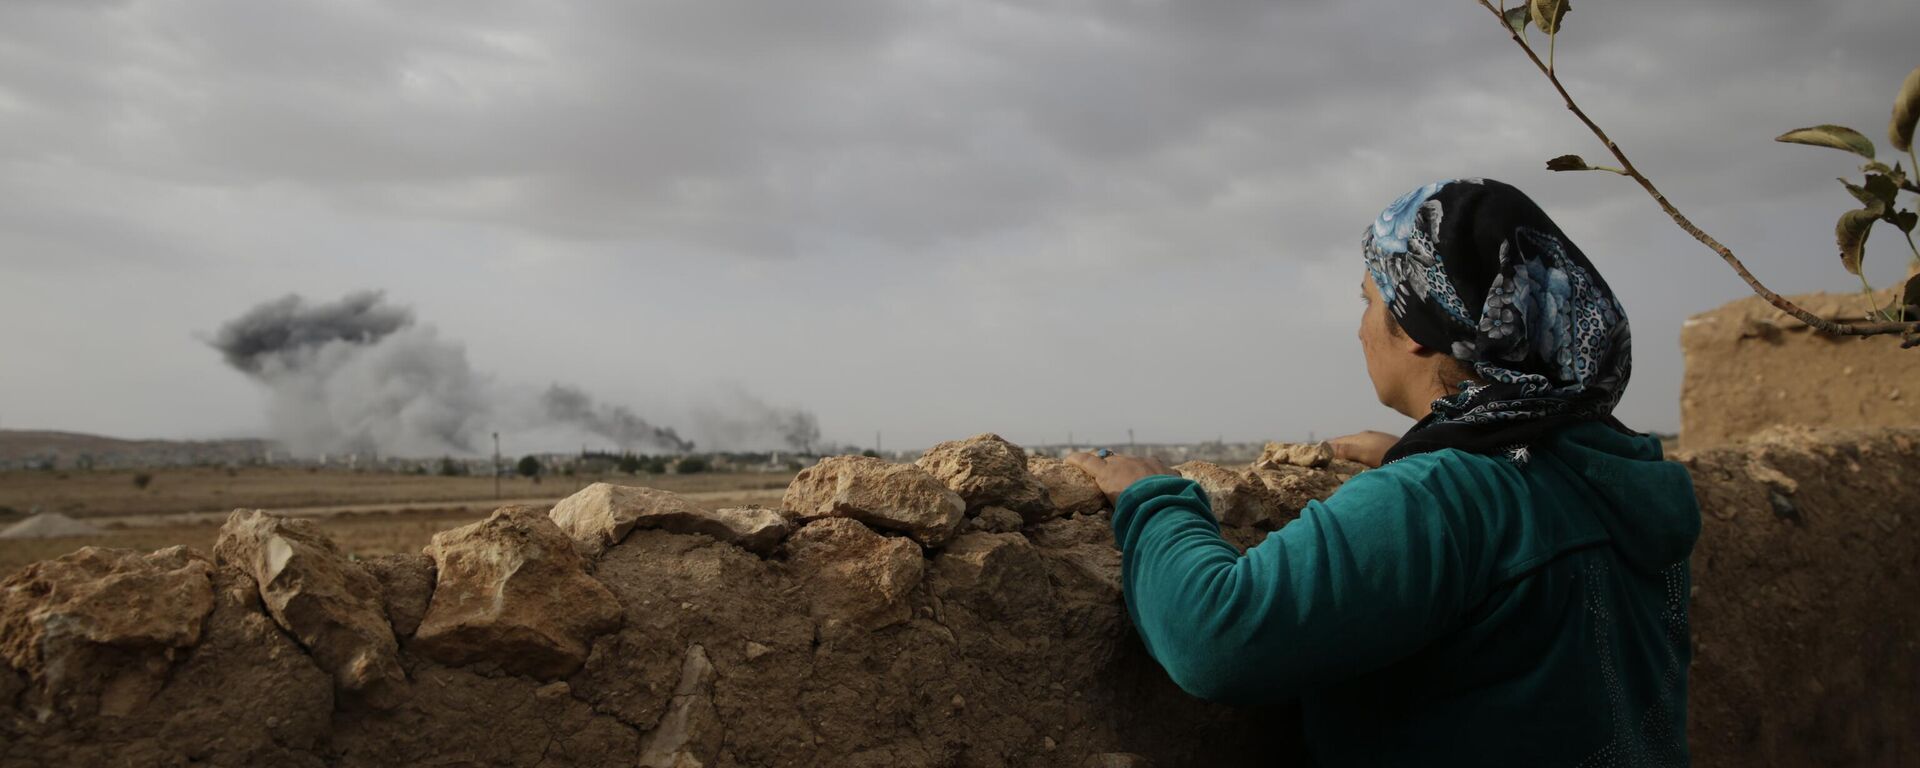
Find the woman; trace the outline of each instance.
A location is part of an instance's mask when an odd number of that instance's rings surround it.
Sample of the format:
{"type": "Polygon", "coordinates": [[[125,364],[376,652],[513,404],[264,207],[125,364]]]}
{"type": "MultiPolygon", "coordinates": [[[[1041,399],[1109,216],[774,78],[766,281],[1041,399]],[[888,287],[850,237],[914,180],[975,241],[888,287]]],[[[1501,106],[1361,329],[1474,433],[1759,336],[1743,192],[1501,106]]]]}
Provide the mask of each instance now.
{"type": "Polygon", "coordinates": [[[1690,551],[1699,531],[1699,514],[1688,473],[1662,458],[1658,440],[1631,432],[1610,416],[1629,378],[1627,317],[1593,266],[1530,199],[1511,186],[1487,179],[1427,184],[1390,205],[1364,236],[1366,308],[1358,334],[1379,400],[1417,422],[1402,438],[1372,432],[1335,441],[1338,454],[1376,465],[1242,555],[1222,538],[1203,492],[1153,459],[1087,454],[1071,456],[1111,496],[1128,610],[1147,648],[1184,690],[1206,699],[1253,706],[1299,697],[1309,746],[1328,765],[1684,765],[1690,551]]]}

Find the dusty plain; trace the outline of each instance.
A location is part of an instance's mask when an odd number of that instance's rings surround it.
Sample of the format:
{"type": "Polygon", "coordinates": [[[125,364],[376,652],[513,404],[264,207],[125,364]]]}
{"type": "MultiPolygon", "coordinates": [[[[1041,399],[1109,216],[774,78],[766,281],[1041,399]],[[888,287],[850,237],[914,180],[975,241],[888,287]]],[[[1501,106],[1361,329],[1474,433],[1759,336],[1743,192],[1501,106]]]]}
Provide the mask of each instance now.
{"type": "Polygon", "coordinates": [[[792,475],[778,472],[729,472],[682,475],[620,474],[543,477],[538,483],[522,477],[501,478],[499,498],[495,498],[493,478],[255,467],[234,468],[196,467],[137,471],[24,470],[0,472],[0,530],[36,512],[56,512],[101,528],[101,533],[89,536],[0,540],[0,577],[36,560],[57,557],[89,544],[147,551],[182,544],[209,551],[227,514],[236,508],[267,509],[279,514],[314,518],[344,551],[358,557],[419,552],[433,533],[477,520],[506,503],[551,503],[595,481],[647,486],[677,492],[710,509],[758,504],[776,507],[792,475]],[[134,477],[143,473],[152,476],[145,489],[136,486],[134,477]]]}

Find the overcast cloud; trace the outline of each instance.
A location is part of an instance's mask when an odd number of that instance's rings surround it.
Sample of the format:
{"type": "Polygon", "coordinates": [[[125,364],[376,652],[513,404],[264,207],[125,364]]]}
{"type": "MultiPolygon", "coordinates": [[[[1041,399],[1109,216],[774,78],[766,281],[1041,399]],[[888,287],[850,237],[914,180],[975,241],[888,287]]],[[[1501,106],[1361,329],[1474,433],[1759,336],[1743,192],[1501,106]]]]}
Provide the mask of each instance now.
{"type": "MultiPolygon", "coordinates": [[[[904,447],[991,430],[1020,442],[1148,440],[1298,438],[1406,423],[1374,402],[1356,343],[1360,230],[1389,199],[1432,178],[1486,175],[1528,189],[1608,276],[1634,319],[1636,370],[1620,415],[1639,429],[1677,429],[1682,319],[1747,292],[1726,266],[1671,225],[1631,182],[1604,174],[1548,174],[1541,161],[1562,153],[1604,154],[1473,0],[1384,3],[1293,1],[694,0],[606,3],[9,0],[0,10],[0,425],[170,438],[258,434],[266,424],[264,395],[202,341],[226,319],[290,291],[329,301],[359,289],[385,290],[497,380],[535,387],[562,380],[665,426],[689,426],[725,390],[815,412],[826,439],[904,447]]],[[[1832,254],[1831,221],[1851,201],[1831,178],[1854,170],[1845,154],[1770,142],[1782,130],[1823,122],[1850,124],[1881,140],[1893,91],[1911,66],[1920,11],[1911,0],[1587,0],[1570,14],[1557,61],[1575,95],[1675,200],[1779,290],[1855,288],[1832,254]]],[[[1884,285],[1903,274],[1905,243],[1882,237],[1868,252],[1872,278],[1884,285]]]]}

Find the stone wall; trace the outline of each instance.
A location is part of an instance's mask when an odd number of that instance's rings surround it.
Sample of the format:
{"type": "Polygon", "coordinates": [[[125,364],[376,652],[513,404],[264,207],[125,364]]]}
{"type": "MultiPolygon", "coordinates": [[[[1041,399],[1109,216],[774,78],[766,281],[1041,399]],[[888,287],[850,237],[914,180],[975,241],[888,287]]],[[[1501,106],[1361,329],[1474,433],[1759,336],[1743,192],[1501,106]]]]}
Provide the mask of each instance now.
{"type": "MultiPolygon", "coordinates": [[[[666,492],[596,486],[550,510],[516,507],[436,537],[423,554],[351,561],[306,523],[236,511],[211,557],[179,547],[150,554],[92,548],[26,568],[0,583],[0,766],[379,766],[429,764],[485,766],[1263,766],[1303,764],[1295,712],[1234,710],[1190,699],[1145,655],[1124,613],[1108,519],[1084,476],[988,436],[939,446],[914,466],[850,457],[830,460],[796,478],[780,510],[701,511],[666,492]]],[[[1747,447],[1684,455],[1707,511],[1695,572],[1691,735],[1696,765],[1893,764],[1920,753],[1920,601],[1916,431],[1863,434],[1779,435],[1747,447]]],[[[1251,467],[1182,466],[1223,500],[1240,544],[1256,541],[1358,469],[1304,452],[1276,451],[1251,467]]]]}

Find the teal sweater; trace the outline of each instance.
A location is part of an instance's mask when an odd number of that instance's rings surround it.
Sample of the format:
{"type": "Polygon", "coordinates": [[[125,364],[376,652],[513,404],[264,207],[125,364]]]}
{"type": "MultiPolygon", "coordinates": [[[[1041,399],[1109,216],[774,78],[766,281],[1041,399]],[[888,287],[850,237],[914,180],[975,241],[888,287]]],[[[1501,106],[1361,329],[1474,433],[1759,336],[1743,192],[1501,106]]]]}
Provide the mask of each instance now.
{"type": "Polygon", "coordinates": [[[1123,584],[1129,613],[1148,650],[1184,690],[1205,699],[1256,707],[1299,698],[1307,743],[1325,765],[1684,765],[1690,553],[1701,524],[1690,478],[1681,466],[1663,460],[1658,442],[1589,423],[1569,427],[1535,448],[1527,465],[1451,449],[1407,458],[1357,476],[1243,555],[1221,537],[1204,493],[1192,481],[1170,476],[1147,477],[1127,488],[1117,503],[1112,527],[1123,556],[1123,584]]]}

